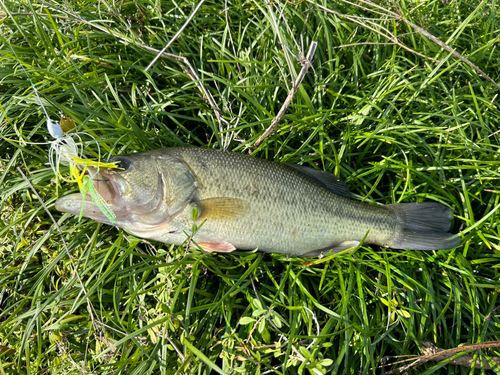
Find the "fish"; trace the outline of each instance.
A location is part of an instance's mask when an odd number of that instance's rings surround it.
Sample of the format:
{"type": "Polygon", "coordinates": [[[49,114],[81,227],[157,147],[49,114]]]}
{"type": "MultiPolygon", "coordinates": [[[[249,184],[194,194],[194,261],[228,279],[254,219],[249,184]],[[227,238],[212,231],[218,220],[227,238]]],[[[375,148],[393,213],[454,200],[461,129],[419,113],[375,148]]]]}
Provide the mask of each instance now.
{"type": "Polygon", "coordinates": [[[460,237],[449,233],[453,213],[446,205],[436,202],[403,203],[374,206],[354,199],[345,183],[329,172],[302,165],[275,162],[237,153],[197,147],[173,147],[111,157],[109,162],[118,164],[119,169],[100,168],[93,180],[94,187],[111,209],[116,217],[113,224],[88,194],[84,198],[78,193],[65,196],[56,201],[55,206],[57,210],[83,216],[104,224],[115,225],[140,238],[178,245],[189,243],[206,251],[227,253],[237,250],[257,250],[262,252],[311,257],[343,251],[360,245],[377,245],[386,248],[416,250],[436,250],[456,248],[462,243],[460,237]]]}

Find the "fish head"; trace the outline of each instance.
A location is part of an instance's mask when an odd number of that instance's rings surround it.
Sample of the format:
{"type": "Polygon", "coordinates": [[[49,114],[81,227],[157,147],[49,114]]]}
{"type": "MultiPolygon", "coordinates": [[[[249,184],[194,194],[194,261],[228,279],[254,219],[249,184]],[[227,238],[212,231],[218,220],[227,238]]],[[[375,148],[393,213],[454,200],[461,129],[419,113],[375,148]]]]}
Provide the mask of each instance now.
{"type": "Polygon", "coordinates": [[[163,176],[158,167],[158,159],[146,153],[140,153],[129,155],[112,157],[108,162],[117,163],[118,168],[102,168],[98,170],[88,167],[94,189],[102,199],[100,204],[88,191],[84,197],[81,193],[71,194],[56,201],[55,206],[59,211],[67,212],[77,215],[81,214],[85,217],[107,224],[115,225],[136,233],[143,234],[166,225],[172,217],[172,213],[168,206],[165,196],[166,191],[163,176]],[[112,213],[114,219],[101,208],[106,205],[112,213]]]}
{"type": "Polygon", "coordinates": [[[106,168],[99,170],[97,178],[93,178],[96,189],[105,199],[109,199],[118,209],[125,210],[130,214],[139,214],[150,213],[157,208],[163,197],[163,183],[154,158],[139,154],[131,154],[133,155],[119,156],[112,157],[109,161],[111,163],[116,163],[118,168],[106,168]]]}

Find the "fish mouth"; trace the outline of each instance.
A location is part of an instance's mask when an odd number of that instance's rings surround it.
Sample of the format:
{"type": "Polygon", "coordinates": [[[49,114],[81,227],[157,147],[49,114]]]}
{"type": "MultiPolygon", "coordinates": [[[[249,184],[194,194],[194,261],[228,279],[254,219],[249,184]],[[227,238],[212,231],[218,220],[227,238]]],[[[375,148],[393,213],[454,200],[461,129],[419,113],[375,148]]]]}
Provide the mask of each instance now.
{"type": "Polygon", "coordinates": [[[117,182],[113,175],[104,171],[97,171],[92,178],[92,183],[94,187],[104,200],[109,204],[115,204],[119,197],[119,190],[117,182]]]}
{"type": "Polygon", "coordinates": [[[69,213],[80,216],[81,215],[102,223],[113,225],[119,223],[128,216],[128,211],[125,206],[119,204],[120,198],[118,183],[113,175],[103,170],[97,170],[89,166],[88,170],[94,188],[100,198],[94,199],[91,193],[87,191],[84,197],[79,193],[71,194],[61,198],[55,202],[55,208],[60,211],[69,213]]]}

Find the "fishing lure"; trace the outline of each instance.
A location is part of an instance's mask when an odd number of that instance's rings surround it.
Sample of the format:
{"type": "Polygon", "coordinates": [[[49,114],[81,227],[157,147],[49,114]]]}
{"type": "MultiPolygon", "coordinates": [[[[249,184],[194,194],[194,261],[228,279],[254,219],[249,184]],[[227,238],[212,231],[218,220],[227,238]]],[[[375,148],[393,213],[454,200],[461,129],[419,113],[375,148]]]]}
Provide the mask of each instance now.
{"type": "MultiPolygon", "coordinates": [[[[50,142],[49,159],[49,164],[56,175],[64,181],[72,183],[77,183],[82,194],[82,201],[88,192],[96,204],[111,223],[116,224],[116,217],[111,208],[93,186],[92,180],[97,174],[100,167],[113,168],[117,168],[117,163],[104,163],[99,160],[101,155],[99,144],[93,136],[87,133],[82,132],[72,133],[65,133],[63,127],[67,130],[74,126],[74,122],[70,119],[62,117],[60,124],[50,118],[44,105],[37,89],[30,77],[22,62],[20,65],[32,87],[37,97],[41,107],[47,119],[47,127],[48,131],[54,140],[50,142]],[[80,135],[87,135],[94,141],[98,149],[98,161],[85,159],[83,151],[83,141],[80,135]],[[69,178],[65,177],[60,171],[60,164],[69,165],[70,174],[69,178]],[[94,167],[92,174],[87,175],[89,165],[94,167]]],[[[16,52],[9,43],[11,49],[18,61],[20,61],[16,52]]],[[[79,220],[83,215],[83,202],[82,205],[82,210],[79,220]]]]}

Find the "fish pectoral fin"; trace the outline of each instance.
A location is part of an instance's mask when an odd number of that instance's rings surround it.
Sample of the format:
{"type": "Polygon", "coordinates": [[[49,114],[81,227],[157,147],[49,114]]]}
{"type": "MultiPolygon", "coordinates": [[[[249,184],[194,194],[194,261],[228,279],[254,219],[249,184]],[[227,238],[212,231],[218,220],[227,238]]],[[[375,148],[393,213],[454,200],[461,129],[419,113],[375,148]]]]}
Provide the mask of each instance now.
{"type": "Polygon", "coordinates": [[[197,203],[200,213],[197,221],[210,220],[223,221],[236,219],[245,213],[248,205],[246,201],[241,199],[222,197],[220,198],[211,198],[198,201],[197,203]]]}
{"type": "Polygon", "coordinates": [[[237,249],[231,244],[227,242],[223,241],[201,241],[203,242],[198,242],[197,245],[207,252],[214,252],[229,253],[237,249]]]}
{"type": "Polygon", "coordinates": [[[324,255],[328,254],[331,250],[332,254],[338,253],[345,250],[349,249],[354,248],[359,245],[360,241],[345,241],[324,249],[314,250],[309,252],[301,255],[301,256],[306,257],[315,257],[323,254],[324,255]]]}

